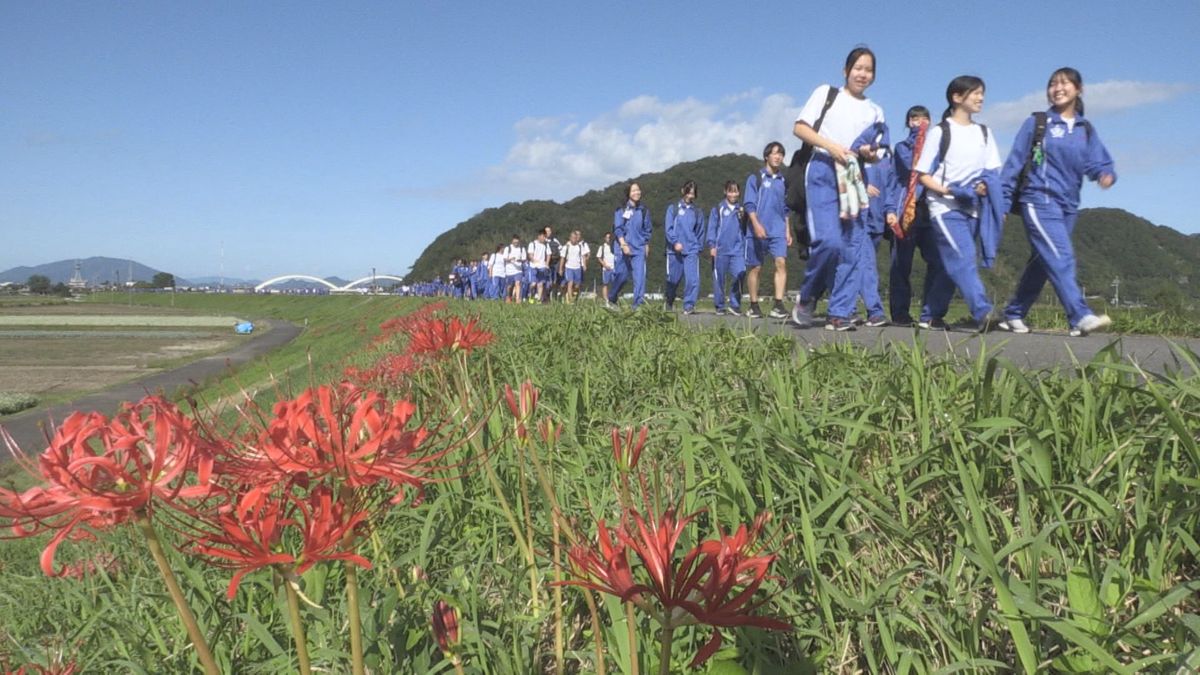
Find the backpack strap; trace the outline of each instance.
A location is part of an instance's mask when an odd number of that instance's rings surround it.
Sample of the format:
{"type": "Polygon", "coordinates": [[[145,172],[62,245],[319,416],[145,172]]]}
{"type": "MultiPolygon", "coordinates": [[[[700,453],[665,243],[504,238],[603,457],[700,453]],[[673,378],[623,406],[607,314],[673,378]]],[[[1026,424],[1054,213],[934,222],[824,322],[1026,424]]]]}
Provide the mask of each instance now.
{"type": "Polygon", "coordinates": [[[1032,169],[1035,162],[1040,163],[1039,159],[1042,155],[1044,141],[1048,120],[1047,114],[1042,111],[1032,113],[1034,127],[1029,152],[1020,172],[1017,177],[1013,194],[1013,209],[1018,209],[1020,195],[1026,185],[1029,173],[1032,169]]]}

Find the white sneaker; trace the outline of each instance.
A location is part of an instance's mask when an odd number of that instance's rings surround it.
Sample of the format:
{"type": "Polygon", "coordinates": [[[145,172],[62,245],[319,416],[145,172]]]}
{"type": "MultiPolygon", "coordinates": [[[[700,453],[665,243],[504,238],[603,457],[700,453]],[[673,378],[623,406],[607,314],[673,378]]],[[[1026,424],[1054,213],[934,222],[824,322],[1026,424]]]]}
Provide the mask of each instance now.
{"type": "Polygon", "coordinates": [[[1082,318],[1079,322],[1070,332],[1070,337],[1078,337],[1085,336],[1089,334],[1106,330],[1112,323],[1111,318],[1107,315],[1099,316],[1092,314],[1088,314],[1082,318]]]}
{"type": "Polygon", "coordinates": [[[1027,334],[1031,332],[1029,327],[1020,319],[1005,319],[998,324],[998,326],[1001,330],[1011,332],[1015,334],[1027,334]]]}

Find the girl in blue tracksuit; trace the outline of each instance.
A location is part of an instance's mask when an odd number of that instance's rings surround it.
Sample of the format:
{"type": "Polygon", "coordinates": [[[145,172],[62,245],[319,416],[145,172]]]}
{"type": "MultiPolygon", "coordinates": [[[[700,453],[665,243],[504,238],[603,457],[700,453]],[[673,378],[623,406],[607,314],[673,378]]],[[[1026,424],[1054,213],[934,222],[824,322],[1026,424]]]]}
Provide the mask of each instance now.
{"type": "Polygon", "coordinates": [[[665,298],[667,310],[672,310],[680,278],[684,279],[683,309],[685,314],[691,314],[699,295],[699,256],[704,238],[704,218],[700,209],[695,203],[697,192],[695,181],[689,180],[680,188],[681,199],[667,208],[665,219],[666,257],[666,275],[665,298]]]}
{"type": "Polygon", "coordinates": [[[615,306],[625,283],[631,279],[633,284],[633,308],[637,308],[644,302],[646,261],[652,229],[652,223],[649,211],[641,201],[642,193],[640,186],[637,182],[632,182],[626,187],[624,204],[614,211],[614,224],[613,228],[614,242],[613,250],[616,260],[617,277],[610,286],[609,297],[610,306],[615,306]]]}
{"type": "Polygon", "coordinates": [[[829,96],[830,85],[819,86],[807,101],[794,125],[794,135],[815,148],[806,170],[807,214],[806,219],[811,241],[809,257],[797,304],[792,313],[792,320],[798,327],[812,326],[812,313],[819,298],[834,285],[835,278],[843,281],[830,300],[828,327],[837,330],[852,330],[854,325],[849,321],[857,295],[857,252],[863,232],[859,219],[841,221],[835,163],[845,166],[855,155],[849,148],[855,139],[870,126],[885,121],[882,109],[864,95],[875,79],[875,56],[869,48],[859,47],[850,52],[844,66],[845,84],[837,92],[818,130],[813,131],[829,96]]]}
{"type": "Polygon", "coordinates": [[[867,316],[866,325],[874,327],[886,326],[887,322],[879,289],[879,279],[876,255],[878,244],[886,229],[897,221],[898,205],[900,191],[897,181],[890,145],[889,134],[886,124],[878,123],[863,133],[850,149],[858,154],[864,145],[872,151],[872,159],[864,162],[864,171],[869,199],[869,207],[865,213],[860,214],[865,226],[865,236],[860,238],[858,269],[859,294],[866,308],[867,316]]]}
{"type": "Polygon", "coordinates": [[[738,203],[740,195],[740,189],[736,181],[726,181],[724,188],[725,199],[711,210],[708,221],[706,243],[713,261],[713,296],[716,313],[740,314],[741,285],[746,269],[744,249],[746,245],[745,213],[738,203]],[[727,297],[726,292],[727,280],[729,288],[727,297]]]}
{"type": "Polygon", "coordinates": [[[1073,68],[1065,67],[1054,71],[1047,85],[1047,97],[1051,106],[1046,115],[1044,134],[1038,147],[1034,147],[1035,118],[1031,116],[1020,128],[1002,172],[1002,182],[1006,197],[1018,208],[1024,222],[1032,253],[1014,294],[1004,311],[1005,319],[999,327],[1017,333],[1030,332],[1023,320],[1049,278],[1066,312],[1072,335],[1077,336],[1105,329],[1111,323],[1109,317],[1095,315],[1084,300],[1076,279],[1076,263],[1071,237],[1077,217],[1082,181],[1085,176],[1107,190],[1116,180],[1113,160],[1084,115],[1082,76],[1073,68]],[[1021,174],[1028,161],[1030,167],[1022,181],[1021,174]]]}
{"type": "Polygon", "coordinates": [[[993,327],[996,319],[978,272],[975,241],[982,209],[980,198],[989,195],[983,176],[985,171],[999,170],[1000,162],[994,136],[984,127],[972,121],[972,116],[982,110],[985,88],[984,82],[979,77],[964,75],[952,80],[945,91],[949,106],[943,116],[943,123],[929,129],[922,155],[914,168],[920,175],[919,181],[924,187],[943,269],[931,286],[929,303],[930,321],[923,327],[942,328],[955,288],[960,291],[979,330],[986,331],[993,327]],[[949,130],[949,141],[945,157],[941,156],[943,129],[949,130]]]}
{"type": "MultiPolygon", "coordinates": [[[[916,210],[915,217],[905,238],[892,238],[889,280],[889,306],[893,325],[910,326],[914,323],[910,313],[912,296],[910,279],[914,254],[918,248],[927,267],[921,296],[922,308],[919,321],[928,323],[930,319],[926,302],[932,283],[940,273],[940,261],[925,199],[923,186],[918,183],[915,188],[916,210]]],[[[921,126],[930,124],[930,114],[927,108],[918,105],[910,108],[906,114],[908,137],[894,145],[893,152],[896,179],[902,192],[899,199],[905,199],[912,170],[916,139],[921,126]]],[[[898,202],[898,210],[904,206],[898,202]]]]}

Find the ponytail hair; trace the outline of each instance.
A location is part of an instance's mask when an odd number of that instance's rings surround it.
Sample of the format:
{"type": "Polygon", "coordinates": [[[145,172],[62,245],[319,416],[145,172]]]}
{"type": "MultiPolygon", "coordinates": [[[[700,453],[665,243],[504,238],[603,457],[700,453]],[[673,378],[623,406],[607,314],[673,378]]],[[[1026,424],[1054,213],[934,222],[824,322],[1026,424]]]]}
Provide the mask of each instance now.
{"type": "Polygon", "coordinates": [[[942,120],[948,119],[953,113],[956,106],[953,97],[967,94],[977,89],[985,88],[985,83],[981,78],[971,75],[960,75],[952,80],[947,87],[945,96],[948,106],[942,116],[942,120]]]}
{"type": "MultiPolygon", "coordinates": [[[[1083,80],[1079,71],[1071,67],[1061,67],[1052,73],[1047,83],[1047,90],[1055,79],[1061,76],[1069,81],[1081,92],[1083,88],[1083,80]]],[[[1084,102],[1081,95],[1077,97],[1075,106],[1076,112],[1080,115],[1084,115],[1084,102]]],[[[1047,91],[1047,98],[1049,101],[1049,92],[1047,91]]]]}

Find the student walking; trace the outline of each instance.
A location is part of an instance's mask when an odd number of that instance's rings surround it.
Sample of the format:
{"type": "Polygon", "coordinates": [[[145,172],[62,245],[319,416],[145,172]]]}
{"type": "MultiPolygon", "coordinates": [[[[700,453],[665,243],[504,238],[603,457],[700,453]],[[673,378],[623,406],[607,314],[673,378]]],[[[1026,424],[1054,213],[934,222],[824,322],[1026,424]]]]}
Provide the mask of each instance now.
{"type": "Polygon", "coordinates": [[[632,307],[636,309],[644,302],[645,289],[646,257],[649,252],[649,244],[652,231],[652,223],[649,211],[641,201],[642,193],[641,186],[636,182],[632,182],[626,187],[624,203],[615,210],[613,231],[614,239],[614,252],[617,265],[617,277],[610,285],[609,302],[611,306],[615,306],[626,281],[633,281],[633,298],[632,307]]]}
{"type": "Polygon", "coordinates": [[[739,204],[740,190],[736,181],[726,181],[724,188],[724,200],[712,208],[708,219],[706,243],[713,261],[713,300],[717,314],[739,315],[743,279],[745,272],[747,237],[744,211],[739,204]],[[728,281],[728,295],[725,293],[728,281]]]}
{"type": "Polygon", "coordinates": [[[695,203],[697,192],[695,181],[689,180],[680,189],[681,199],[667,208],[665,219],[666,257],[665,303],[668,311],[672,310],[680,279],[684,280],[683,309],[684,315],[693,313],[699,294],[699,256],[704,238],[704,218],[700,208],[695,203]]]}
{"type": "Polygon", "coordinates": [[[565,302],[571,303],[581,287],[590,254],[590,248],[586,242],[582,241],[582,236],[580,230],[575,230],[570,233],[568,243],[563,246],[558,272],[565,284],[565,302]]]}
{"type": "MultiPolygon", "coordinates": [[[[914,322],[911,314],[912,292],[911,282],[912,264],[915,251],[919,250],[926,267],[921,297],[922,308],[919,317],[920,322],[930,323],[927,301],[931,285],[940,273],[941,264],[922,185],[918,181],[914,186],[915,216],[903,238],[898,236],[892,238],[889,277],[889,308],[892,325],[911,326],[914,322]]],[[[931,115],[926,107],[918,105],[910,108],[906,113],[907,137],[894,145],[893,152],[896,179],[900,188],[905,191],[910,184],[916,140],[923,127],[927,133],[931,115]]],[[[923,152],[930,147],[926,141],[923,152]]]]}
{"type": "Polygon", "coordinates": [[[858,294],[865,306],[867,317],[864,325],[871,327],[881,327],[887,324],[880,292],[877,258],[878,244],[887,230],[897,222],[899,192],[890,145],[889,133],[886,125],[880,122],[859,137],[852,149],[856,154],[864,144],[871,152],[870,160],[864,161],[864,176],[866,180],[869,208],[859,216],[863,221],[864,231],[859,241],[857,268],[859,289],[858,294]]]}
{"type": "MultiPolygon", "coordinates": [[[[941,123],[929,130],[925,146],[937,152],[924,152],[914,167],[924,188],[943,269],[932,284],[928,300],[930,319],[925,328],[942,328],[955,288],[961,293],[980,333],[990,330],[998,321],[978,273],[975,239],[977,232],[986,241],[988,228],[980,223],[981,216],[1005,211],[994,207],[996,202],[1002,202],[998,171],[1001,166],[994,137],[987,128],[973,121],[973,116],[982,110],[985,92],[983,79],[965,74],[950,81],[946,91],[947,107],[941,123]]],[[[983,254],[986,263],[995,252],[984,247],[983,254]]],[[[991,246],[995,246],[997,237],[993,236],[991,246]]]]}
{"type": "Polygon", "coordinates": [[[522,299],[522,279],[524,272],[524,268],[527,264],[527,256],[525,248],[521,246],[521,241],[518,235],[513,234],[510,245],[503,250],[504,260],[504,270],[506,282],[505,295],[506,302],[520,303],[522,299]]]}
{"type": "MultiPolygon", "coordinates": [[[[863,230],[858,219],[841,220],[837,172],[856,159],[850,147],[857,137],[873,125],[884,122],[883,110],[866,96],[866,90],[875,82],[876,58],[868,47],[856,47],[847,56],[844,67],[844,85],[838,88],[823,84],[812,93],[794,124],[794,135],[814,148],[805,173],[807,200],[806,222],[811,243],[809,256],[797,303],[792,313],[792,322],[800,328],[813,325],[813,313],[820,297],[834,286],[836,279],[842,279],[842,288],[832,289],[840,292],[830,301],[828,327],[835,330],[853,330],[850,320],[858,288],[846,286],[854,283],[858,257],[856,253],[863,230]]],[[[864,148],[864,158],[871,152],[864,148]]]]}
{"type": "Polygon", "coordinates": [[[1105,330],[1112,322],[1107,315],[1097,316],[1087,305],[1076,279],[1076,261],[1071,238],[1078,214],[1082,181],[1085,177],[1098,183],[1103,190],[1116,182],[1113,159],[1084,115],[1082,76],[1075,68],[1065,67],[1053,72],[1047,85],[1048,112],[1034,114],[1024,122],[1017,135],[1002,172],[1003,191],[1022,216],[1032,253],[1014,293],[1005,309],[1000,328],[1021,334],[1031,331],[1024,320],[1048,278],[1065,310],[1072,337],[1105,330]]]}
{"type": "Polygon", "coordinates": [[[603,242],[598,249],[597,255],[601,268],[601,282],[602,286],[600,296],[603,300],[606,306],[609,304],[609,287],[616,273],[616,256],[614,252],[613,236],[611,232],[606,232],[604,236],[603,242]]]}
{"type": "Polygon", "coordinates": [[[550,265],[551,249],[547,239],[546,228],[537,232],[534,240],[528,245],[527,252],[530,274],[530,289],[529,294],[530,302],[544,302],[548,300],[549,285],[551,281],[551,270],[550,265]]]}
{"type": "Polygon", "coordinates": [[[750,306],[747,316],[754,318],[763,318],[758,301],[759,273],[766,257],[772,259],[774,267],[774,303],[769,315],[773,318],[787,318],[787,312],[782,303],[786,286],[786,251],[792,244],[792,235],[785,201],[786,187],[781,167],[785,154],[784,146],[778,142],[771,142],[763,150],[764,166],[747,178],[743,208],[747,216],[749,237],[745,255],[747,271],[746,277],[750,306]]]}

